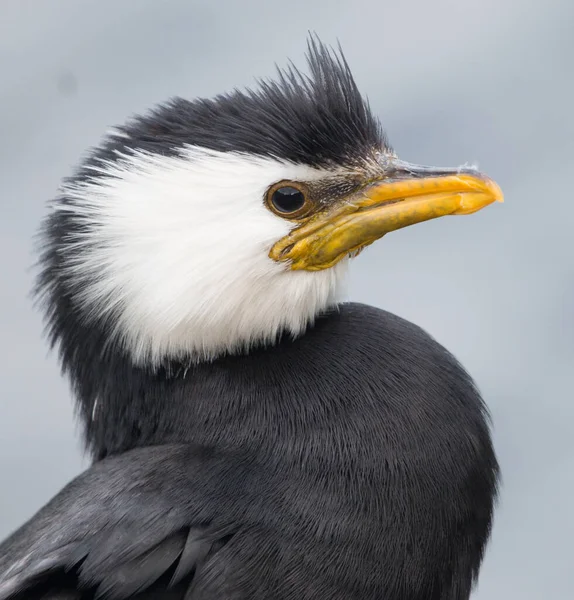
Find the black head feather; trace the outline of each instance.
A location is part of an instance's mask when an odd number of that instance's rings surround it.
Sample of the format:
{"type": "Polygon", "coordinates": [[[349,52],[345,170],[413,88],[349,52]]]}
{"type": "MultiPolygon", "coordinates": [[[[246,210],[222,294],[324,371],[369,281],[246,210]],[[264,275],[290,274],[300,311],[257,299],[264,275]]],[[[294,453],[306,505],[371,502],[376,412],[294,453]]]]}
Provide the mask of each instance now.
{"type": "MultiPolygon", "coordinates": [[[[335,52],[314,38],[309,40],[307,56],[309,75],[303,73],[293,65],[279,70],[277,80],[260,80],[256,89],[242,91],[238,90],[209,99],[190,100],[175,98],[144,116],[135,117],[127,124],[118,128],[120,135],[110,137],[93,155],[86,166],[90,166],[94,160],[115,160],[117,151],[142,150],[163,155],[177,154],[184,145],[195,145],[221,152],[233,151],[283,159],[312,166],[348,165],[372,156],[373,152],[391,149],[378,121],[371,112],[368,103],[361,95],[341,50],[335,52]]],[[[84,174],[93,178],[93,172],[89,171],[84,174]]]]}

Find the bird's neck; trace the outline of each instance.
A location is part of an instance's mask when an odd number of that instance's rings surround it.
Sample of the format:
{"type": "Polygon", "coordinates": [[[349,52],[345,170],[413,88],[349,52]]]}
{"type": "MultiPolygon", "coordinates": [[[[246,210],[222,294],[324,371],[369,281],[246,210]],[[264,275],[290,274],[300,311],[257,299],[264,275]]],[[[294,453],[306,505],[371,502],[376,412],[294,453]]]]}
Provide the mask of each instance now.
{"type": "Polygon", "coordinates": [[[360,308],[348,304],[320,318],[306,334],[295,340],[286,337],[271,347],[255,349],[247,354],[220,358],[212,362],[195,364],[170,362],[160,369],[149,369],[135,365],[123,354],[110,352],[102,356],[101,347],[95,338],[68,355],[67,371],[72,380],[87,447],[95,460],[136,447],[174,442],[185,442],[233,447],[247,444],[272,443],[277,436],[283,437],[285,427],[293,427],[303,434],[331,418],[327,413],[343,409],[347,396],[360,394],[361,379],[349,378],[344,366],[349,353],[360,352],[362,325],[360,308]]]}

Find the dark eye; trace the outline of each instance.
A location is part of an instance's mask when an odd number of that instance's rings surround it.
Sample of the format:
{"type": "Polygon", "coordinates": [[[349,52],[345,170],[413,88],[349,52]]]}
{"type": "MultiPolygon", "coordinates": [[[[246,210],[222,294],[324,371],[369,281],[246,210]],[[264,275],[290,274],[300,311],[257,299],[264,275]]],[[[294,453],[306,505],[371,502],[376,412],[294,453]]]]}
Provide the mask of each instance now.
{"type": "Polygon", "coordinates": [[[282,213],[286,215],[300,211],[305,206],[306,200],[305,196],[301,190],[291,186],[285,186],[277,189],[273,192],[270,199],[273,206],[277,212],[282,213]]]}
{"type": "Polygon", "coordinates": [[[268,189],[265,202],[268,208],[277,215],[289,219],[299,219],[308,215],[314,209],[314,203],[311,198],[307,186],[303,183],[284,180],[276,184],[268,189]]]}

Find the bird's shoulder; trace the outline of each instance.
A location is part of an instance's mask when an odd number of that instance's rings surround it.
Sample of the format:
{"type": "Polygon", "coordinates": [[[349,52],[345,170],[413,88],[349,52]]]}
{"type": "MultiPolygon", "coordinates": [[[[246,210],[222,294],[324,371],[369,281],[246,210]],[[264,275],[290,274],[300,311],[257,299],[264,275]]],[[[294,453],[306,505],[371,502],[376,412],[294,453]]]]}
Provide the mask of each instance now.
{"type": "Polygon", "coordinates": [[[423,327],[396,314],[380,308],[358,302],[347,302],[341,304],[318,320],[315,328],[317,337],[329,344],[332,352],[338,350],[346,354],[354,352],[364,353],[368,351],[372,361],[376,362],[383,358],[387,361],[403,361],[405,357],[414,356],[421,358],[430,363],[451,363],[457,370],[460,366],[453,355],[423,327]],[[333,341],[344,341],[344,345],[333,341]]]}
{"type": "Polygon", "coordinates": [[[212,503],[213,493],[206,475],[219,459],[208,450],[185,445],[167,445],[138,449],[98,462],[70,483],[42,509],[0,546],[0,599],[52,599],[57,600],[101,597],[117,599],[138,598],[183,598],[199,575],[205,562],[233,533],[233,523],[217,523],[212,503]]]}

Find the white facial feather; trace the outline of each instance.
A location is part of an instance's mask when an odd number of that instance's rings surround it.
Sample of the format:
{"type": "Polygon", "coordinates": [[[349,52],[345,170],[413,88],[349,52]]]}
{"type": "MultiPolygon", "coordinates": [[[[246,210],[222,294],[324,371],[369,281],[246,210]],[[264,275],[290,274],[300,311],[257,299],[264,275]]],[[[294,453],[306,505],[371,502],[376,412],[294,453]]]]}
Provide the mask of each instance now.
{"type": "Polygon", "coordinates": [[[271,213],[263,204],[267,187],[282,179],[308,181],[333,174],[309,167],[238,153],[223,153],[190,146],[177,157],[167,157],[140,152],[119,157],[118,161],[100,163],[96,179],[66,186],[64,196],[69,200],[56,202],[54,210],[71,211],[87,226],[68,245],[67,264],[74,277],[82,282],[82,293],[75,298],[89,317],[111,312],[117,325],[114,333],[137,363],[157,364],[166,357],[190,356],[197,360],[210,359],[220,354],[248,348],[254,341],[272,342],[282,330],[294,335],[300,334],[319,312],[336,303],[347,260],[331,269],[318,272],[292,271],[267,257],[272,245],[291,230],[293,224],[271,213]]]}

